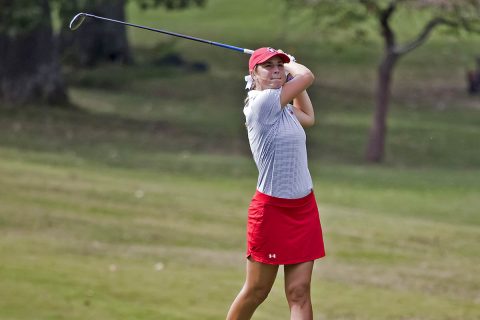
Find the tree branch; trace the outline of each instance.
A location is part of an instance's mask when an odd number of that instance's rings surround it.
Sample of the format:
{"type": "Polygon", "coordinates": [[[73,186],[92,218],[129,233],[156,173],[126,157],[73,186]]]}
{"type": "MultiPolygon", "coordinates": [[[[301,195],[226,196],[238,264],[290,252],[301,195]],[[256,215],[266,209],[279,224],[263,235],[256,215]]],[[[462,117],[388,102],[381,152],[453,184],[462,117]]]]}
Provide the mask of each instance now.
{"type": "Polygon", "coordinates": [[[401,55],[405,54],[413,50],[421,45],[426,42],[431,33],[437,26],[442,25],[447,25],[453,27],[458,27],[459,23],[443,18],[438,17],[431,20],[427,23],[422,31],[416,39],[405,45],[397,48],[394,51],[396,54],[401,55]]]}
{"type": "Polygon", "coordinates": [[[390,25],[389,21],[393,13],[395,12],[397,3],[404,0],[392,0],[389,4],[387,8],[379,11],[378,16],[381,28],[382,35],[385,40],[388,51],[395,47],[395,35],[390,25]]]}

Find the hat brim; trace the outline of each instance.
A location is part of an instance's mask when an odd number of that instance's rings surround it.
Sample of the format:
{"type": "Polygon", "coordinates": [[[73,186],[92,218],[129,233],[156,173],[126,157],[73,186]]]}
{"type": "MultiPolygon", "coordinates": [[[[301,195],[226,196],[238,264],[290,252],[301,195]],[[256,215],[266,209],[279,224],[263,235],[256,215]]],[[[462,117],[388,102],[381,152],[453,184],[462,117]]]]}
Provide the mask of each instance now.
{"type": "Polygon", "coordinates": [[[280,57],[283,63],[289,63],[290,61],[290,59],[287,54],[280,52],[266,52],[265,54],[256,59],[257,60],[254,66],[252,66],[252,71],[255,67],[257,65],[265,62],[272,58],[277,56],[280,57]]]}

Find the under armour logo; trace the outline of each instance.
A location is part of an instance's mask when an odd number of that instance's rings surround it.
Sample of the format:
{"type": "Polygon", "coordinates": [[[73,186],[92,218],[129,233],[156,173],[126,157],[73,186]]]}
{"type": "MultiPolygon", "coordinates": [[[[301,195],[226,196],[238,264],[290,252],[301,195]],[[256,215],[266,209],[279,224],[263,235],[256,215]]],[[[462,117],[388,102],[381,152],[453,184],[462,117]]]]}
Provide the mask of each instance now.
{"type": "Polygon", "coordinates": [[[270,254],[267,256],[271,259],[276,259],[276,254],[270,254]]]}

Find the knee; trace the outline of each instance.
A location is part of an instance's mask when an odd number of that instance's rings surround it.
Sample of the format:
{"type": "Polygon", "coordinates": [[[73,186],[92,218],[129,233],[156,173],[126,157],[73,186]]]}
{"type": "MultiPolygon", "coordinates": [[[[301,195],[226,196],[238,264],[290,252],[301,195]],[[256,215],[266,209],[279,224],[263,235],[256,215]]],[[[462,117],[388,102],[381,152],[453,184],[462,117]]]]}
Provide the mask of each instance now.
{"type": "Polygon", "coordinates": [[[267,286],[255,285],[254,286],[246,287],[245,290],[245,294],[257,305],[261,304],[268,296],[271,288],[267,286]]]}
{"type": "Polygon", "coordinates": [[[298,284],[290,286],[286,289],[286,293],[287,299],[290,304],[298,305],[302,305],[310,301],[310,284],[308,283],[301,283],[303,284],[298,284]]]}

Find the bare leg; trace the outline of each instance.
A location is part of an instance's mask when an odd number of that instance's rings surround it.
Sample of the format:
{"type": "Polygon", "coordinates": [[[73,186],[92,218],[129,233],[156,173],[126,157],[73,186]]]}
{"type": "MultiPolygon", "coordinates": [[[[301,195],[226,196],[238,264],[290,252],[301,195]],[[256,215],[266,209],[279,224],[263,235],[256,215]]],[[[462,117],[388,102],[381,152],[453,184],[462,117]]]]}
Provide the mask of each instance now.
{"type": "Polygon", "coordinates": [[[285,291],[291,314],[291,320],[313,320],[313,315],[310,292],[311,277],[314,263],[312,260],[308,262],[291,265],[285,265],[285,291]]]}
{"type": "Polygon", "coordinates": [[[227,316],[227,320],[246,320],[251,318],[256,309],[267,297],[272,287],[276,277],[278,269],[278,265],[270,265],[257,262],[251,259],[247,259],[247,265],[246,280],[242,289],[232,304],[227,316]]]}

